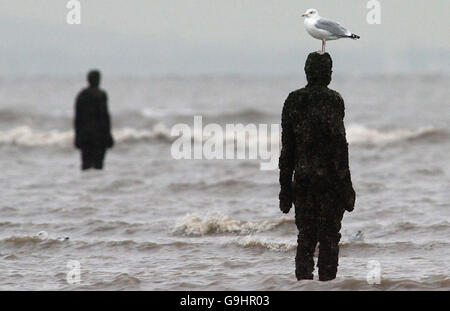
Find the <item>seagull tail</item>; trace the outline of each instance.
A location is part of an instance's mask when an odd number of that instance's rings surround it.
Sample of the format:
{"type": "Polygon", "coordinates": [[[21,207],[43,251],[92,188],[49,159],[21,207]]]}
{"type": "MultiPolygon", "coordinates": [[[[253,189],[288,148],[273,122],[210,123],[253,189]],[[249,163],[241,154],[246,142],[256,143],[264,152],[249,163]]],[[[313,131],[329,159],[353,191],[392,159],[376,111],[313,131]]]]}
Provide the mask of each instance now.
{"type": "Polygon", "coordinates": [[[360,39],[360,36],[357,35],[352,33],[349,37],[350,37],[350,38],[355,40],[360,39]]]}

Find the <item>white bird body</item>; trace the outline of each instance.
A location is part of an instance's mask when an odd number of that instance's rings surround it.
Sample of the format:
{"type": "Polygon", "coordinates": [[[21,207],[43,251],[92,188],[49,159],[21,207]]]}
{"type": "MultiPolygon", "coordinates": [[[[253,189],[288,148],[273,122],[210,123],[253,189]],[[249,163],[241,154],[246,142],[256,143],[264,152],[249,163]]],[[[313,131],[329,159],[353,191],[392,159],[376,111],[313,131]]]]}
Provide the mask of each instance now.
{"type": "Polygon", "coordinates": [[[312,18],[305,18],[304,22],[306,29],[306,30],[312,37],[317,39],[320,40],[323,38],[327,37],[328,33],[327,31],[319,29],[314,26],[316,22],[316,20],[312,18]]]}
{"type": "Polygon", "coordinates": [[[319,16],[318,11],[314,9],[309,9],[301,16],[305,17],[304,24],[307,32],[314,38],[322,41],[322,50],[318,53],[325,54],[325,49],[326,41],[336,40],[343,38],[359,39],[360,37],[354,34],[342,26],[337,22],[324,18],[319,16]]]}
{"type": "Polygon", "coordinates": [[[38,232],[36,236],[41,240],[45,240],[48,239],[49,236],[47,232],[45,231],[41,231],[39,232],[38,232]]]}
{"type": "Polygon", "coordinates": [[[328,31],[315,27],[315,26],[317,22],[317,18],[307,18],[304,20],[305,28],[306,26],[306,31],[313,37],[319,40],[323,40],[327,41],[336,40],[340,38],[340,37],[334,35],[328,31]]]}

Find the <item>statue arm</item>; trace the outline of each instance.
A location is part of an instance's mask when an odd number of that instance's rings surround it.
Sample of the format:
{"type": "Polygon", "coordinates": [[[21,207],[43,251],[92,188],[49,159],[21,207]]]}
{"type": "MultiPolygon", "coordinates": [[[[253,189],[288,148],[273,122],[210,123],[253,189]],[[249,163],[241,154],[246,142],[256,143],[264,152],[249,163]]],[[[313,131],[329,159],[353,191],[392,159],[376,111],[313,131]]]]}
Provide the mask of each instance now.
{"type": "Polygon", "coordinates": [[[111,132],[111,124],[110,115],[108,109],[108,98],[106,93],[103,93],[104,97],[103,101],[101,105],[101,112],[103,128],[105,132],[107,141],[106,142],[106,146],[109,148],[113,147],[114,143],[114,141],[111,132]]]}
{"type": "Polygon", "coordinates": [[[282,147],[279,162],[280,175],[279,180],[281,188],[279,196],[280,204],[280,210],[284,213],[288,213],[292,206],[293,200],[292,178],[295,165],[295,138],[289,116],[290,108],[291,94],[286,101],[283,108],[281,125],[282,127],[282,147]]]}
{"type": "Polygon", "coordinates": [[[343,199],[345,208],[347,211],[351,211],[354,209],[355,199],[355,192],[352,185],[350,169],[349,168],[348,147],[348,143],[346,137],[346,133],[344,123],[344,118],[345,114],[344,109],[344,102],[341,96],[339,94],[337,95],[338,109],[334,124],[333,133],[335,144],[335,148],[336,154],[335,158],[337,162],[337,171],[340,182],[342,186],[343,199]]]}
{"type": "Polygon", "coordinates": [[[75,140],[74,144],[76,148],[80,148],[81,147],[80,140],[80,131],[82,122],[81,117],[81,113],[80,109],[81,103],[81,94],[78,94],[76,99],[75,102],[75,115],[73,123],[74,128],[75,132],[75,140]]]}

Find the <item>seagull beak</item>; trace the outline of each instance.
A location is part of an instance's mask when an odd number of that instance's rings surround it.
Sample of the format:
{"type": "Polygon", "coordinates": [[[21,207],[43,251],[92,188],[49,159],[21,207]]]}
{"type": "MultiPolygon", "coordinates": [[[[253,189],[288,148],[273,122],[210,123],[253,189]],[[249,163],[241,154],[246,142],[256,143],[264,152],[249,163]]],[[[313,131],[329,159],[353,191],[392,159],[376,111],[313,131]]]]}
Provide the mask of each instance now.
{"type": "Polygon", "coordinates": [[[301,14],[301,17],[306,17],[307,15],[308,14],[305,13],[301,14]]]}

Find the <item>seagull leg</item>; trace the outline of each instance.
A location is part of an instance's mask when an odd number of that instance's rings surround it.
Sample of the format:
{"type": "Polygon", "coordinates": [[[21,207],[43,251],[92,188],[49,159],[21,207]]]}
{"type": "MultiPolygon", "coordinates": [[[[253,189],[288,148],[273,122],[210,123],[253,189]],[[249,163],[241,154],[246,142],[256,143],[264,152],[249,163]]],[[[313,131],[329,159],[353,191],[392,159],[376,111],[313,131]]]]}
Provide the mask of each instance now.
{"type": "Polygon", "coordinates": [[[325,40],[322,40],[322,49],[317,52],[321,55],[323,55],[325,52],[325,43],[326,45],[325,40]]]}

